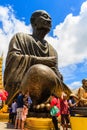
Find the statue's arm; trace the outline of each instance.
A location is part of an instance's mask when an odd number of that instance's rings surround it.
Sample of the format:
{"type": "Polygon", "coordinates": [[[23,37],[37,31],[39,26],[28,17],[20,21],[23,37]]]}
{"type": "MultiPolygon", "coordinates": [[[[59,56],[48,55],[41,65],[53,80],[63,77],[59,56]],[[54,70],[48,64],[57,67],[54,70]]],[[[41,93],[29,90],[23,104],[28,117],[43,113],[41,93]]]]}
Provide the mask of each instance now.
{"type": "Polygon", "coordinates": [[[34,63],[37,64],[42,64],[46,65],[50,67],[54,67],[56,64],[56,57],[55,56],[47,57],[42,57],[32,56],[34,59],[34,63]]]}
{"type": "Polygon", "coordinates": [[[34,60],[34,64],[43,64],[49,66],[58,76],[61,80],[63,80],[63,76],[62,75],[59,71],[58,66],[58,58],[57,53],[52,56],[46,57],[42,57],[32,56],[34,60]]]}
{"type": "MultiPolygon", "coordinates": [[[[33,44],[31,38],[32,37],[26,37],[26,39],[23,35],[22,37],[22,34],[16,34],[11,40],[10,42],[8,54],[8,56],[9,58],[11,54],[13,57],[16,57],[20,60],[21,56],[22,58],[25,57],[23,58],[27,57],[29,61],[29,66],[36,64],[42,64],[46,65],[50,67],[57,67],[57,56],[55,55],[47,56],[45,57],[41,56],[37,56],[35,53],[35,51],[33,47],[35,45],[31,45],[33,44]],[[32,51],[32,53],[30,52],[29,54],[29,51],[32,51]],[[28,47],[27,45],[28,42],[28,47]],[[27,39],[27,43],[26,41],[27,39]],[[19,56],[20,58],[18,58],[19,56]]],[[[7,59],[9,59],[8,57],[7,59]]]]}
{"type": "Polygon", "coordinates": [[[28,51],[28,46],[26,45],[25,44],[23,40],[23,39],[22,35],[24,35],[19,33],[15,35],[14,35],[11,40],[9,44],[8,54],[7,54],[5,67],[4,76],[4,85],[6,84],[7,87],[9,84],[10,83],[15,83],[13,82],[17,83],[15,82],[21,82],[22,79],[24,75],[27,71],[31,65],[33,61],[32,59],[31,61],[31,59],[27,53],[28,51]]]}

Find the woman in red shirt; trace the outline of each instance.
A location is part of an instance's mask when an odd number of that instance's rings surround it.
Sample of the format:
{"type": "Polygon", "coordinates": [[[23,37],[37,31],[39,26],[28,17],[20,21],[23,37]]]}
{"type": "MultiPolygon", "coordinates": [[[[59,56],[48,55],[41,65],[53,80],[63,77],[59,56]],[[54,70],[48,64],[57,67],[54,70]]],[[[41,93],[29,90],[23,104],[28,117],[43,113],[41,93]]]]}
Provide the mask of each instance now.
{"type": "Polygon", "coordinates": [[[53,116],[52,117],[52,121],[54,125],[55,129],[55,130],[59,130],[58,125],[58,119],[57,118],[60,114],[60,101],[58,97],[59,96],[57,96],[54,94],[51,95],[51,100],[50,104],[51,108],[55,106],[57,106],[58,110],[59,110],[57,114],[53,116]]]}

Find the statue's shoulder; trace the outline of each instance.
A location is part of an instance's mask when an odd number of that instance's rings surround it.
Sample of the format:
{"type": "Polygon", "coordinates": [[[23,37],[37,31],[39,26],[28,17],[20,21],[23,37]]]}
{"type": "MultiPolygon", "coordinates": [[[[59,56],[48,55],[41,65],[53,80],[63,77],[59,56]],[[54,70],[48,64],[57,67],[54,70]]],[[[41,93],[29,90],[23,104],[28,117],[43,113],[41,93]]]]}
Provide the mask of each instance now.
{"type": "Polygon", "coordinates": [[[30,34],[25,33],[21,32],[17,33],[13,36],[16,37],[23,39],[22,38],[24,39],[25,38],[31,39],[32,38],[30,34]]]}
{"type": "Polygon", "coordinates": [[[78,91],[79,92],[84,92],[84,88],[81,86],[78,91]]]}
{"type": "Polygon", "coordinates": [[[56,49],[48,42],[47,41],[49,48],[49,52],[50,52],[57,56],[58,55],[56,49]]]}
{"type": "Polygon", "coordinates": [[[13,46],[15,44],[23,44],[23,45],[27,43],[31,43],[32,41],[32,36],[29,34],[21,32],[14,34],[10,41],[10,42],[9,46],[13,46]]]}
{"type": "Polygon", "coordinates": [[[56,50],[50,43],[45,40],[48,44],[50,50],[52,50],[56,51],[56,50]]]}
{"type": "Polygon", "coordinates": [[[82,85],[79,89],[79,90],[83,90],[83,89],[82,85]]]}

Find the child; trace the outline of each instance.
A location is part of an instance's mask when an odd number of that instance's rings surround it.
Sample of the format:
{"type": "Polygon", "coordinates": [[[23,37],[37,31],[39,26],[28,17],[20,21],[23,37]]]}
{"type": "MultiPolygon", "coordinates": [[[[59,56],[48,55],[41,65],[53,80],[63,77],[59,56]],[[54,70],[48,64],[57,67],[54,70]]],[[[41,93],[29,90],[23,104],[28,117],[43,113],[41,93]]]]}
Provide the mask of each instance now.
{"type": "Polygon", "coordinates": [[[21,127],[21,122],[22,116],[23,106],[24,104],[23,99],[24,95],[23,95],[22,91],[20,91],[18,96],[17,99],[17,111],[15,123],[15,130],[16,128],[20,129],[21,127]]]}
{"type": "Polygon", "coordinates": [[[12,123],[12,109],[10,104],[8,109],[9,113],[9,121],[7,122],[12,123]]]}
{"type": "Polygon", "coordinates": [[[32,103],[31,97],[29,96],[29,92],[27,90],[24,95],[24,96],[23,100],[25,105],[27,102],[28,105],[28,107],[29,109],[32,103]]]}
{"type": "Polygon", "coordinates": [[[28,112],[28,105],[26,104],[24,105],[23,105],[22,118],[22,122],[21,127],[22,125],[22,130],[24,130],[24,125],[28,112]]]}

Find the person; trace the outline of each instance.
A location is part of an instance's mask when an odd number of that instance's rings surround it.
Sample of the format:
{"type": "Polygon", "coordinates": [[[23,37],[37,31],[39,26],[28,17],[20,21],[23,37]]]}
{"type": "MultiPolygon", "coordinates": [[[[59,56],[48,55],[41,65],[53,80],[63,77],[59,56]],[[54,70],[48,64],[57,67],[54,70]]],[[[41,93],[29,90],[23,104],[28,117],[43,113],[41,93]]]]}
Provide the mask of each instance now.
{"type": "Polygon", "coordinates": [[[8,107],[9,117],[9,121],[7,122],[12,123],[12,110],[11,103],[8,107]]]}
{"type": "Polygon", "coordinates": [[[32,100],[30,96],[28,96],[28,107],[30,108],[32,104],[32,100]]]}
{"type": "Polygon", "coordinates": [[[30,107],[32,103],[32,102],[31,98],[29,94],[29,91],[27,91],[24,93],[23,102],[24,100],[24,104],[28,105],[28,108],[30,108],[30,107]]]}
{"type": "Polygon", "coordinates": [[[59,130],[58,125],[58,118],[57,118],[60,114],[60,101],[57,95],[53,93],[51,95],[51,99],[50,106],[52,109],[55,105],[58,109],[58,111],[55,116],[54,114],[52,117],[52,121],[54,125],[55,130],[59,130]]]}
{"type": "Polygon", "coordinates": [[[14,123],[16,118],[17,106],[17,104],[16,99],[15,99],[12,104],[11,106],[12,110],[12,123],[14,123]]]}
{"type": "Polygon", "coordinates": [[[15,130],[16,128],[20,129],[21,127],[22,114],[23,110],[23,104],[24,106],[23,98],[24,96],[20,90],[18,97],[17,98],[17,113],[15,123],[15,130]]]}
{"type": "Polygon", "coordinates": [[[75,94],[71,93],[73,94],[70,94],[68,102],[69,106],[70,117],[71,116],[75,116],[75,113],[72,111],[73,109],[74,108],[78,105],[79,101],[78,102],[78,98],[75,94]]]}
{"type": "Polygon", "coordinates": [[[2,107],[3,102],[0,96],[0,110],[2,107]]]}
{"type": "Polygon", "coordinates": [[[82,85],[78,90],[78,95],[77,93],[79,100],[78,106],[87,106],[87,79],[83,79],[82,81],[82,85]]]}
{"type": "Polygon", "coordinates": [[[61,124],[63,128],[63,130],[65,129],[68,130],[69,118],[69,107],[67,99],[67,94],[63,92],[62,92],[60,100],[60,106],[61,120],[61,124]]]}
{"type": "Polygon", "coordinates": [[[26,118],[27,118],[28,112],[28,104],[24,104],[23,107],[22,116],[22,120],[21,127],[22,125],[22,130],[24,130],[24,126],[26,118]]]}
{"type": "Polygon", "coordinates": [[[13,98],[18,89],[20,89],[19,86],[21,87],[22,91],[26,91],[26,89],[30,88],[30,95],[34,104],[38,104],[43,102],[44,101],[49,97],[52,90],[56,86],[58,86],[57,90],[58,89],[67,89],[68,92],[70,92],[70,90],[63,82],[63,77],[60,73],[58,67],[58,58],[57,51],[49,44],[45,38],[46,34],[48,34],[50,30],[52,25],[52,21],[50,16],[46,11],[42,10],[36,10],[32,15],[30,19],[31,24],[32,28],[32,34],[20,33],[15,34],[12,38],[9,45],[8,53],[6,58],[6,62],[4,74],[4,85],[6,90],[9,91],[10,91],[9,96],[7,102],[9,102],[9,100],[13,98]],[[17,87],[12,87],[12,86],[16,86],[17,87]],[[16,84],[20,83],[19,84],[19,85],[16,84]],[[47,94],[46,92],[47,90],[47,94]]]}

